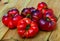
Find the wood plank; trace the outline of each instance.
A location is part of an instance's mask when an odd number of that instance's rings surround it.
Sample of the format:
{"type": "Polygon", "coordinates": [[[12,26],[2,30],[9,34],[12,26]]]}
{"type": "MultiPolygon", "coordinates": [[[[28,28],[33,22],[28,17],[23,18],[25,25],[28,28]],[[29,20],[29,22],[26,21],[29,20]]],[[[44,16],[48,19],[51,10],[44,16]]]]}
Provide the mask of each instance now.
{"type": "Polygon", "coordinates": [[[21,38],[20,38],[17,32],[17,29],[13,29],[15,30],[9,30],[4,37],[3,40],[8,39],[14,39],[22,41],[25,39],[21,38]]]}
{"type": "Polygon", "coordinates": [[[3,39],[5,40],[0,40],[1,41],[18,41],[20,40],[12,39],[3,39]]]}
{"type": "MultiPolygon", "coordinates": [[[[16,1],[12,0],[10,0],[8,4],[7,4],[1,9],[0,14],[0,18],[5,14],[6,14],[9,9],[15,7],[15,6],[17,2],[17,0],[16,1]]],[[[0,20],[1,22],[1,18],[0,20]]]]}
{"type": "MultiPolygon", "coordinates": [[[[8,28],[5,28],[5,27],[2,23],[0,19],[0,26],[1,24],[0,29],[0,41],[4,35],[8,30],[8,28]]],[[[0,10],[1,13],[0,14],[4,13],[3,12],[3,11],[5,8],[4,6],[4,9],[3,8],[1,12],[0,10]]],[[[0,15],[0,16],[1,16],[2,15],[0,15]]]]}
{"type": "Polygon", "coordinates": [[[8,28],[3,25],[1,21],[0,24],[0,40],[1,40],[8,30],[8,28]]]}
{"type": "Polygon", "coordinates": [[[7,10],[5,10],[13,7],[17,4],[14,5],[15,2],[16,4],[16,1],[13,1],[13,3],[10,3],[6,5],[1,9],[0,14],[0,22],[1,22],[0,25],[2,25],[0,28],[0,41],[2,38],[8,30],[8,28],[3,25],[1,21],[3,20],[2,19],[2,15],[3,17],[4,13],[5,15],[7,10]],[[11,6],[11,4],[12,4],[12,5],[11,6]]]}
{"type": "Polygon", "coordinates": [[[54,13],[56,16],[57,17],[59,17],[60,13],[60,0],[52,0],[54,1],[50,0],[48,4],[49,8],[53,9],[54,13]]]}
{"type": "Polygon", "coordinates": [[[57,27],[55,31],[53,31],[49,39],[49,41],[60,41],[60,17],[57,23],[57,27]]]}
{"type": "Polygon", "coordinates": [[[38,3],[43,2],[47,3],[48,4],[50,0],[33,0],[26,6],[29,7],[33,7],[37,8],[38,3]]]}
{"type": "Polygon", "coordinates": [[[50,32],[39,31],[38,35],[32,38],[27,39],[27,38],[23,41],[47,41],[48,38],[50,34],[50,32]]]}
{"type": "Polygon", "coordinates": [[[9,0],[1,0],[2,5],[3,4],[8,3],[9,0]]]}
{"type": "MultiPolygon", "coordinates": [[[[60,41],[60,32],[59,34],[60,30],[60,25],[59,21],[60,23],[60,19],[59,17],[57,24],[57,29],[54,31],[52,33],[49,39],[49,41],[60,41]]],[[[54,13],[58,18],[60,14],[60,0],[53,0],[55,1],[50,1],[49,4],[52,9],[53,7],[54,13]],[[52,7],[51,5],[52,3],[52,7]],[[54,3],[54,4],[53,5],[53,3],[54,3]]]]}
{"type": "Polygon", "coordinates": [[[21,12],[21,10],[27,6],[29,4],[30,0],[26,1],[28,0],[22,0],[18,1],[18,2],[15,7],[21,12]],[[23,1],[23,2],[22,3],[22,1],[23,1]]]}
{"type": "MultiPolygon", "coordinates": [[[[39,31],[38,35],[33,38],[26,39],[23,41],[47,41],[51,33],[51,32],[39,31]]],[[[28,7],[32,7],[32,6],[36,8],[37,8],[37,4],[40,2],[46,2],[48,5],[49,1],[50,0],[33,0],[26,6],[28,7]]]]}
{"type": "MultiPolygon", "coordinates": [[[[25,39],[20,38],[17,32],[17,29],[13,29],[15,30],[9,30],[4,37],[3,40],[6,39],[10,39],[11,38],[16,39],[20,41],[23,41],[25,39]],[[12,32],[12,36],[11,34],[12,32]]],[[[20,0],[19,0],[15,7],[19,9],[20,12],[25,6],[26,8],[26,6],[30,1],[31,0],[26,1],[28,0],[23,0],[23,2],[20,0]],[[25,2],[26,2],[26,3],[25,4],[25,2]],[[20,5],[19,6],[19,4],[20,4],[20,5]]]]}

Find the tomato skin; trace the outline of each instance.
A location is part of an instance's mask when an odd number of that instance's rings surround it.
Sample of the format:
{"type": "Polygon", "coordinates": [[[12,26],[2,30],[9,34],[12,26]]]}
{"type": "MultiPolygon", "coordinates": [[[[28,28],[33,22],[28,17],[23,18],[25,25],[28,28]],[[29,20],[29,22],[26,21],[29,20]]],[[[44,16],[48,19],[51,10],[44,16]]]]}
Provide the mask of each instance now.
{"type": "Polygon", "coordinates": [[[19,13],[18,9],[14,8],[10,9],[7,13],[8,14],[5,14],[2,18],[2,23],[9,28],[12,29],[16,28],[17,26],[18,21],[22,19],[23,18],[19,13]]]}
{"type": "Polygon", "coordinates": [[[51,31],[55,29],[56,27],[57,19],[54,14],[52,9],[43,9],[42,12],[43,16],[39,21],[39,28],[42,30],[47,31],[51,31]]]}
{"type": "Polygon", "coordinates": [[[18,21],[22,19],[22,16],[21,15],[17,15],[15,16],[14,16],[12,20],[15,27],[17,26],[18,21]]]}
{"type": "Polygon", "coordinates": [[[8,24],[8,19],[9,21],[8,16],[7,14],[3,16],[2,19],[2,23],[7,26],[8,24]]]}
{"type": "Polygon", "coordinates": [[[47,19],[45,18],[48,17],[53,21],[57,22],[57,19],[55,15],[54,14],[53,10],[51,9],[43,9],[43,18],[47,19]]]}
{"type": "Polygon", "coordinates": [[[25,37],[25,35],[24,35],[26,31],[24,30],[18,30],[18,34],[22,37],[25,37]]]}
{"type": "Polygon", "coordinates": [[[38,23],[38,20],[42,18],[42,12],[38,10],[34,10],[36,11],[33,11],[31,15],[32,19],[34,22],[38,23]]]}
{"type": "Polygon", "coordinates": [[[46,9],[48,8],[47,4],[44,2],[40,2],[42,3],[38,3],[37,9],[39,10],[46,9]]]}
{"type": "Polygon", "coordinates": [[[14,15],[19,14],[19,13],[18,9],[14,8],[10,9],[7,13],[9,17],[10,16],[14,15]]]}
{"type": "Polygon", "coordinates": [[[18,15],[15,16],[15,14],[12,18],[12,16],[4,15],[2,18],[2,23],[9,28],[12,29],[16,28],[18,21],[22,19],[22,16],[18,15]]]}
{"type": "Polygon", "coordinates": [[[55,29],[56,29],[56,22],[52,20],[50,21],[48,21],[44,19],[40,19],[39,22],[39,26],[40,30],[47,31],[51,31],[55,29]]]}
{"type": "Polygon", "coordinates": [[[13,29],[15,28],[13,23],[12,18],[9,17],[8,26],[8,28],[13,29]]]}
{"type": "Polygon", "coordinates": [[[37,24],[29,19],[30,18],[23,18],[23,19],[19,21],[17,26],[18,32],[18,33],[21,37],[25,37],[28,38],[33,37],[37,34],[39,30],[37,24]],[[26,29],[28,24],[29,25],[30,25],[28,29],[27,31],[26,29]],[[22,33],[23,33],[23,34],[22,35],[22,33]]]}

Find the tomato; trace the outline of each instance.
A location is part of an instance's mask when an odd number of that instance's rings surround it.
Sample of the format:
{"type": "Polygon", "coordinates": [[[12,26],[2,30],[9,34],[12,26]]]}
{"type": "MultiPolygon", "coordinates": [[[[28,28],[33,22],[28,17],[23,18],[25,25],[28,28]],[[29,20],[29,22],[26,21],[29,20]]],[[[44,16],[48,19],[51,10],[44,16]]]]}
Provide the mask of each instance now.
{"type": "Polygon", "coordinates": [[[21,37],[24,37],[28,38],[33,37],[37,34],[39,30],[37,24],[29,19],[30,18],[23,18],[23,19],[19,21],[17,25],[18,33],[21,37]]]}

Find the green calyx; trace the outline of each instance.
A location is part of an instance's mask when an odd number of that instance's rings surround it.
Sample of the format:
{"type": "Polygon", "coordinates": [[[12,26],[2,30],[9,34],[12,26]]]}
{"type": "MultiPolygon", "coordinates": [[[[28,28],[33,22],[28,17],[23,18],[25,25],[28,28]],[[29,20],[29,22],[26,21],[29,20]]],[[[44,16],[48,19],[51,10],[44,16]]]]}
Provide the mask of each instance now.
{"type": "Polygon", "coordinates": [[[46,19],[47,21],[51,21],[49,17],[46,17],[46,19]]]}
{"type": "Polygon", "coordinates": [[[27,31],[30,27],[30,25],[27,25],[26,28],[27,31]]]}
{"type": "Polygon", "coordinates": [[[26,18],[30,18],[31,20],[31,15],[29,14],[27,14],[26,18]]]}

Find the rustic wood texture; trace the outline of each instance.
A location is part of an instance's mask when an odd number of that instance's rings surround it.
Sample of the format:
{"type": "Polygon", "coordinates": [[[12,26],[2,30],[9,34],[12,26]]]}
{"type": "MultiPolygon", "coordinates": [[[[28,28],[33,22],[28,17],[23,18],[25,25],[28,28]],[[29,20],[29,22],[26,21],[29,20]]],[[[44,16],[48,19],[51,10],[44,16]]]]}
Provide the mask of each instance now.
{"type": "MultiPolygon", "coordinates": [[[[25,39],[20,38],[18,34],[17,35],[17,30],[16,29],[14,30],[9,30],[3,39],[7,39],[11,38],[16,39],[22,41],[25,39]],[[11,34],[12,32],[12,36],[11,34]]],[[[31,0],[26,1],[28,0],[23,0],[23,3],[22,0],[19,0],[16,5],[15,7],[20,10],[18,11],[21,11],[25,6],[26,8],[26,6],[30,1],[31,0]],[[25,2],[26,2],[26,3],[25,4],[25,2]]]]}
{"type": "Polygon", "coordinates": [[[0,40],[1,41],[18,41],[20,40],[12,39],[3,39],[5,40],[0,40]]]}
{"type": "Polygon", "coordinates": [[[0,28],[0,41],[2,39],[4,35],[8,30],[8,28],[3,25],[1,21],[0,24],[1,25],[0,28]]]}
{"type": "MultiPolygon", "coordinates": [[[[60,16],[60,12],[59,12],[60,11],[60,0],[9,0],[8,4],[4,4],[2,5],[2,3],[0,2],[0,24],[1,26],[0,26],[0,39],[1,41],[15,41],[18,40],[18,41],[60,41],[60,33],[59,32],[60,32],[60,23],[59,22],[60,22],[60,18],[58,19],[57,26],[56,30],[52,31],[52,32],[39,31],[38,35],[35,36],[34,38],[29,38],[29,39],[27,39],[25,38],[24,40],[23,38],[19,37],[19,35],[17,34],[17,29],[13,29],[13,30],[11,30],[6,27],[2,24],[1,19],[3,15],[4,15],[9,9],[14,7],[17,8],[21,12],[22,9],[26,7],[34,7],[37,8],[37,5],[39,2],[46,2],[48,5],[49,8],[52,8],[54,12],[54,13],[56,16],[58,18],[60,16]],[[2,39],[2,40],[1,39],[2,39]]],[[[6,2],[6,0],[4,2],[6,2]]],[[[7,0],[8,1],[8,0],[7,0]]]]}
{"type": "Polygon", "coordinates": [[[59,16],[60,16],[60,0],[54,0],[54,1],[51,1],[49,2],[49,6],[54,10],[54,13],[58,19],[58,21],[57,21],[57,27],[56,30],[52,32],[50,36],[49,39],[48,39],[49,41],[60,41],[60,17],[59,16]],[[52,5],[51,4],[52,4],[52,5]],[[59,18],[58,17],[59,17],[59,18]]]}
{"type": "Polygon", "coordinates": [[[60,41],[60,17],[57,23],[57,27],[56,30],[52,32],[50,36],[49,41],[60,41]]]}
{"type": "Polygon", "coordinates": [[[10,2],[7,4],[6,5],[4,4],[2,5],[1,3],[0,15],[0,26],[1,24],[0,29],[0,41],[4,35],[5,35],[8,30],[8,28],[3,25],[2,22],[2,16],[6,13],[8,9],[14,7],[14,5],[17,5],[15,4],[14,3],[18,2],[16,1],[9,0],[13,2],[13,3],[10,2]]]}

